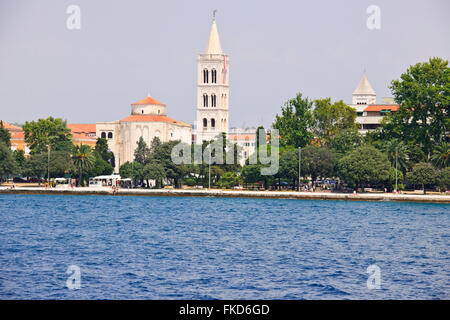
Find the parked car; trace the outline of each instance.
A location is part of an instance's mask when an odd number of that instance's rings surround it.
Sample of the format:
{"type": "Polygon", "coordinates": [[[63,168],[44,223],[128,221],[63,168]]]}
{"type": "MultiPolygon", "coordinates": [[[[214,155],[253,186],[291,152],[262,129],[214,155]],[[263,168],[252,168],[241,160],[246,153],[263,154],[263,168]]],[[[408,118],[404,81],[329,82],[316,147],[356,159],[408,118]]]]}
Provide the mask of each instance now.
{"type": "Polygon", "coordinates": [[[13,180],[14,183],[27,183],[28,181],[22,178],[18,177],[14,177],[13,180]]]}
{"type": "Polygon", "coordinates": [[[29,177],[28,182],[37,183],[44,183],[45,181],[44,179],[33,177],[35,178],[30,178],[29,177]]]}

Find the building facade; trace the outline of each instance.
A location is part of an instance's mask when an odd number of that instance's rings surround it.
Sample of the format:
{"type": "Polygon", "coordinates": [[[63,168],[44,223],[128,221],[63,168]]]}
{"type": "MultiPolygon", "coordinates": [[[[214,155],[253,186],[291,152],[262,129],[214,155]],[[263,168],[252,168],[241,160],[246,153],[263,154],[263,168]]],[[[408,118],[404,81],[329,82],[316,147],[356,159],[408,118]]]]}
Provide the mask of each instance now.
{"type": "Polygon", "coordinates": [[[141,136],[149,147],[154,137],[158,137],[163,142],[167,142],[173,140],[179,140],[190,145],[192,137],[192,130],[191,126],[181,121],[177,121],[171,118],[166,115],[166,105],[149,96],[139,101],[131,104],[131,115],[121,120],[109,122],[97,122],[96,127],[96,136],[107,139],[110,150],[114,153],[116,167],[114,172],[118,172],[120,166],[128,161],[132,162],[134,159],[134,153],[138,142],[141,136]]]}
{"type": "Polygon", "coordinates": [[[376,93],[369,81],[365,73],[364,73],[363,77],[354,91],[352,95],[352,104],[349,105],[356,110],[357,114],[356,122],[359,124],[359,132],[365,135],[368,131],[377,129],[379,127],[384,116],[390,113],[394,113],[399,109],[399,105],[394,103],[392,98],[383,98],[383,104],[376,104],[376,93]]]}

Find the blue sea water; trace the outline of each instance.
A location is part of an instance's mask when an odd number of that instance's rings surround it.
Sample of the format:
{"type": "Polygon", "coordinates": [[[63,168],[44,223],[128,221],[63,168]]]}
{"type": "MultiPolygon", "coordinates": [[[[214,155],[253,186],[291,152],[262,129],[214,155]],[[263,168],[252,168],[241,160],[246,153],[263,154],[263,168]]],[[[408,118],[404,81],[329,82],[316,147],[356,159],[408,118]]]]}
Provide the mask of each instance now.
{"type": "Polygon", "coordinates": [[[40,195],[0,195],[0,299],[450,299],[450,258],[448,252],[450,237],[450,205],[441,204],[265,199],[160,197],[78,196],[40,195]],[[66,287],[67,269],[71,265],[80,266],[82,288],[72,291],[66,287]],[[369,290],[367,286],[367,266],[377,264],[381,271],[381,288],[369,290]]]}

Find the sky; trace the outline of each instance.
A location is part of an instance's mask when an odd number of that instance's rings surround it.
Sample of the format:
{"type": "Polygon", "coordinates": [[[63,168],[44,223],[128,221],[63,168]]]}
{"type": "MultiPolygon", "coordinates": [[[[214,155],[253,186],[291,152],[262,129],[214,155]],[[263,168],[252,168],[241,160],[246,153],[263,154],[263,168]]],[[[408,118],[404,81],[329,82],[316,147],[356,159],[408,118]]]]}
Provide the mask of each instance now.
{"type": "Polygon", "coordinates": [[[196,116],[197,55],[205,51],[212,20],[212,11],[217,9],[216,19],[223,51],[230,56],[230,72],[229,119],[230,127],[270,126],[286,101],[294,97],[299,92],[310,99],[327,98],[351,103],[351,94],[358,84],[365,70],[368,78],[377,94],[377,102],[381,103],[381,97],[393,96],[388,88],[391,81],[398,78],[411,65],[436,56],[448,60],[450,52],[450,0],[376,0],[260,1],[230,0],[177,1],[45,0],[0,0],[0,118],[8,122],[20,123],[50,116],[66,119],[70,123],[89,123],[118,120],[130,115],[130,104],[150,95],[167,105],[167,115],[175,119],[193,124],[196,116]],[[66,23],[70,15],[66,11],[69,5],[79,5],[81,21],[80,30],[68,30],[66,23]],[[366,22],[371,15],[365,11],[371,4],[380,7],[380,29],[369,29],[366,22]]]}

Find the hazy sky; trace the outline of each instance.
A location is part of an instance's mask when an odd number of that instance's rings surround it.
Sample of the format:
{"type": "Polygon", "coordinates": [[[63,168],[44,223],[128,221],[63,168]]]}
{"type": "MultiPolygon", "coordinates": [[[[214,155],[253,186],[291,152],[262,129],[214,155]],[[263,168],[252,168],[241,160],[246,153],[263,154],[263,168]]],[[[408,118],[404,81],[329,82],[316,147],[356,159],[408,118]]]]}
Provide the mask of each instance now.
{"type": "Polygon", "coordinates": [[[34,0],[0,0],[0,118],[10,122],[20,122],[50,116],[66,118],[70,123],[91,123],[121,119],[130,114],[130,104],[150,94],[155,98],[167,104],[167,112],[170,117],[193,124],[196,116],[196,55],[205,51],[212,18],[212,10],[217,9],[217,23],[223,51],[230,55],[230,126],[270,126],[283,103],[300,92],[311,98],[329,97],[350,103],[352,93],[360,80],[365,68],[369,80],[377,93],[377,102],[381,102],[381,97],[390,96],[388,85],[412,64],[426,60],[433,55],[449,59],[450,49],[450,0],[410,1],[354,0],[330,1],[260,1],[229,0],[188,1],[34,0]],[[81,6],[81,30],[67,30],[67,7],[72,4],[81,6]],[[366,25],[368,5],[379,5],[381,12],[381,30],[369,30],[366,25]]]}

